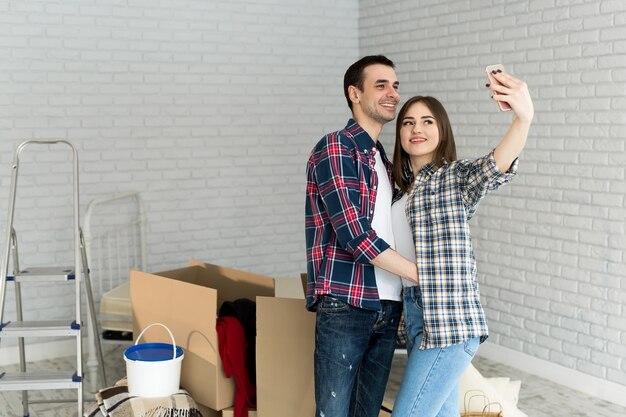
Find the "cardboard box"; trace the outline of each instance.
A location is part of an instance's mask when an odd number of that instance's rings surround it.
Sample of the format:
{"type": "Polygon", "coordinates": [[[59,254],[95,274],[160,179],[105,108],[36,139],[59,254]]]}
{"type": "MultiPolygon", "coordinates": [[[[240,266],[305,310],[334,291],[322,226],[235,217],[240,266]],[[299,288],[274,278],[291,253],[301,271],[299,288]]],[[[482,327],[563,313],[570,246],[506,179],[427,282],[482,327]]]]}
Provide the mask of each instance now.
{"type": "MultiPolygon", "coordinates": [[[[228,407],[230,408],[223,409],[222,412],[222,417],[233,417],[235,416],[233,407],[228,407]]],[[[248,417],[257,417],[258,415],[257,411],[255,410],[249,409],[248,412],[248,417]]]]}
{"type": "MultiPolygon", "coordinates": [[[[258,295],[272,297],[274,293],[274,282],[272,278],[220,266],[190,260],[189,267],[157,273],[131,271],[130,275],[134,333],[135,337],[149,324],[157,322],[165,324],[172,332],[177,344],[183,348],[185,353],[181,371],[181,386],[189,392],[196,402],[218,411],[234,404],[234,379],[226,378],[219,355],[216,322],[218,311],[223,301],[244,298],[255,299],[258,295]]],[[[142,338],[144,342],[169,341],[169,337],[165,330],[157,327],[149,330],[142,338]]]]}
{"type": "Polygon", "coordinates": [[[304,300],[300,299],[257,297],[257,338],[256,342],[257,390],[257,409],[260,417],[276,417],[315,416],[313,364],[315,341],[315,314],[307,311],[304,306],[304,300]]]}
{"type": "Polygon", "coordinates": [[[209,408],[201,404],[197,404],[198,409],[199,409],[202,414],[202,417],[219,417],[221,416],[221,412],[209,408]]]}
{"type": "Polygon", "coordinates": [[[394,403],[385,399],[384,399],[382,404],[381,406],[381,410],[378,417],[389,417],[391,416],[391,412],[393,408],[394,403]]]}
{"type": "MultiPolygon", "coordinates": [[[[135,336],[150,323],[159,322],[168,326],[174,335],[177,344],[185,349],[185,357],[182,364],[181,386],[187,390],[196,402],[214,410],[222,410],[234,404],[234,380],[225,377],[217,346],[216,320],[221,302],[243,298],[255,300],[257,304],[257,336],[256,345],[257,367],[257,416],[262,417],[274,417],[313,416],[315,412],[313,380],[313,357],[315,334],[315,314],[305,310],[304,299],[284,298],[275,298],[274,280],[268,277],[220,266],[191,261],[188,267],[175,270],[155,273],[131,271],[131,298],[133,306],[135,336]]],[[[157,327],[144,334],[144,341],[166,341],[169,337],[163,329],[157,327]]],[[[293,282],[285,282],[288,286],[287,293],[292,292],[293,282]]]]}

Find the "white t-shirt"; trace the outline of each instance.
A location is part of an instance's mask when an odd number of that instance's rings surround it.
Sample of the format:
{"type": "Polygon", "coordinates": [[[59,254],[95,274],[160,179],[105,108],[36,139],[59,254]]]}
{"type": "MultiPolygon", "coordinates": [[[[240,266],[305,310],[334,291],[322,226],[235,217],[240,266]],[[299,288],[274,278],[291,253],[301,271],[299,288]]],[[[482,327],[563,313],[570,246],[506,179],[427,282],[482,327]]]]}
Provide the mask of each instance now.
{"type": "MultiPolygon", "coordinates": [[[[386,169],[379,152],[375,152],[375,169],[378,179],[377,193],[374,212],[371,224],[372,228],[376,231],[377,235],[388,243],[392,249],[395,248],[395,242],[392,225],[391,216],[392,189],[386,169]]],[[[402,281],[399,276],[377,267],[374,267],[379,297],[382,300],[388,300],[401,301],[402,281]]]]}
{"type": "MultiPolygon", "coordinates": [[[[416,261],[415,246],[411,228],[405,213],[405,206],[409,195],[405,193],[402,197],[391,206],[391,215],[393,234],[395,238],[395,248],[397,252],[409,260],[414,262],[416,261]]],[[[414,281],[402,279],[402,283],[404,287],[417,285],[414,281]]]]}

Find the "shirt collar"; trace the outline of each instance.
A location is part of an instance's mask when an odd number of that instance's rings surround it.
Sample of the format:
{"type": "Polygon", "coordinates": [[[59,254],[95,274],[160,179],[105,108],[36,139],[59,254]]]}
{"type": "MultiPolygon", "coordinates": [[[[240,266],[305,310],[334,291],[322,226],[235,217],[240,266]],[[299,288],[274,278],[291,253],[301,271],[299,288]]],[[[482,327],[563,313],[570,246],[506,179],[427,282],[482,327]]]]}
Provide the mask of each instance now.
{"type": "MultiPolygon", "coordinates": [[[[431,174],[435,172],[438,168],[435,168],[435,166],[434,162],[431,162],[423,166],[419,172],[424,172],[424,174],[431,174]]],[[[443,167],[449,163],[445,158],[442,158],[440,162],[439,167],[443,167]]]]}
{"type": "Polygon", "coordinates": [[[377,144],[371,137],[355,120],[351,118],[346,125],[345,129],[353,138],[361,150],[366,150],[364,149],[372,150],[373,148],[377,148],[377,144]]]}
{"type": "Polygon", "coordinates": [[[420,173],[428,174],[432,174],[435,170],[434,162],[433,164],[432,162],[423,166],[418,173],[418,177],[420,173]]]}

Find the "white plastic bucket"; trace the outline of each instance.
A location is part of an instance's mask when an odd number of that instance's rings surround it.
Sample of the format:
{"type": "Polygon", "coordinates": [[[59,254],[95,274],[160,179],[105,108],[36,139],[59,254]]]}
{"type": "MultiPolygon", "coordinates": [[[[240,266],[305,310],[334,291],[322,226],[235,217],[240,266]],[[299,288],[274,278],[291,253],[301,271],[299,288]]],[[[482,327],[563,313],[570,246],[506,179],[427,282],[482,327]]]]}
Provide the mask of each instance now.
{"type": "Polygon", "coordinates": [[[167,326],[160,323],[153,323],[143,329],[133,346],[128,347],[124,352],[124,359],[126,363],[126,367],[129,395],[143,397],[165,397],[171,395],[179,391],[181,366],[184,355],[183,349],[176,345],[173,335],[167,326]],[[147,343],[137,344],[145,332],[152,326],[161,326],[166,329],[172,339],[172,344],[162,343],[147,343]]]}

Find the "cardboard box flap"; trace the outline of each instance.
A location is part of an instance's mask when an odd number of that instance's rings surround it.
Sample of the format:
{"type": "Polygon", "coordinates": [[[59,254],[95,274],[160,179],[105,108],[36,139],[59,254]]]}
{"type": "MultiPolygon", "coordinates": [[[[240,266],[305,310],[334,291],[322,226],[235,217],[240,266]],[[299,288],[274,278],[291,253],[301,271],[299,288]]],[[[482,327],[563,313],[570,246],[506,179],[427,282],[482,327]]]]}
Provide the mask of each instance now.
{"type": "MultiPolygon", "coordinates": [[[[200,284],[198,272],[203,272],[201,268],[184,268],[155,274],[138,271],[131,271],[131,298],[133,306],[135,337],[148,325],[155,322],[162,323],[168,327],[174,336],[177,345],[181,346],[185,352],[181,373],[181,385],[190,392],[191,396],[199,402],[213,405],[215,407],[232,404],[234,383],[230,380],[221,380],[223,373],[219,359],[218,342],[216,332],[217,290],[200,284]],[[213,389],[208,391],[201,390],[209,383],[213,383],[213,389]]],[[[165,330],[156,326],[144,334],[141,342],[170,342],[169,336],[165,330]]]]}
{"type": "Polygon", "coordinates": [[[217,290],[220,301],[233,301],[240,298],[247,298],[254,301],[257,296],[262,296],[273,297],[275,294],[274,285],[275,287],[274,279],[265,276],[221,266],[209,264],[194,260],[189,260],[190,267],[203,269],[202,276],[208,276],[212,278],[207,283],[217,290]]]}
{"type": "MultiPolygon", "coordinates": [[[[218,356],[218,345],[217,336],[215,332],[217,304],[217,291],[212,288],[197,284],[193,291],[184,290],[197,278],[192,270],[182,269],[153,274],[137,271],[131,271],[131,297],[133,305],[136,330],[140,331],[151,323],[157,322],[162,323],[170,329],[178,345],[187,351],[192,349],[203,359],[215,362],[218,356]],[[180,271],[187,271],[178,277],[180,271]],[[197,319],[202,316],[202,320],[197,319]]],[[[144,334],[142,342],[163,342],[170,343],[169,336],[165,330],[159,327],[155,327],[144,334]]],[[[136,332],[135,339],[140,334],[136,332]]]]}
{"type": "Polygon", "coordinates": [[[204,284],[202,273],[203,275],[204,270],[199,267],[195,266],[191,268],[187,267],[171,270],[159,272],[151,273],[151,274],[163,277],[170,278],[180,281],[185,282],[196,285],[207,286],[204,284]]]}
{"type": "Polygon", "coordinates": [[[313,367],[313,358],[315,343],[315,314],[307,311],[303,299],[296,299],[257,297],[257,337],[256,341],[257,375],[257,412],[260,417],[278,417],[311,416],[315,414],[313,367]]]}

